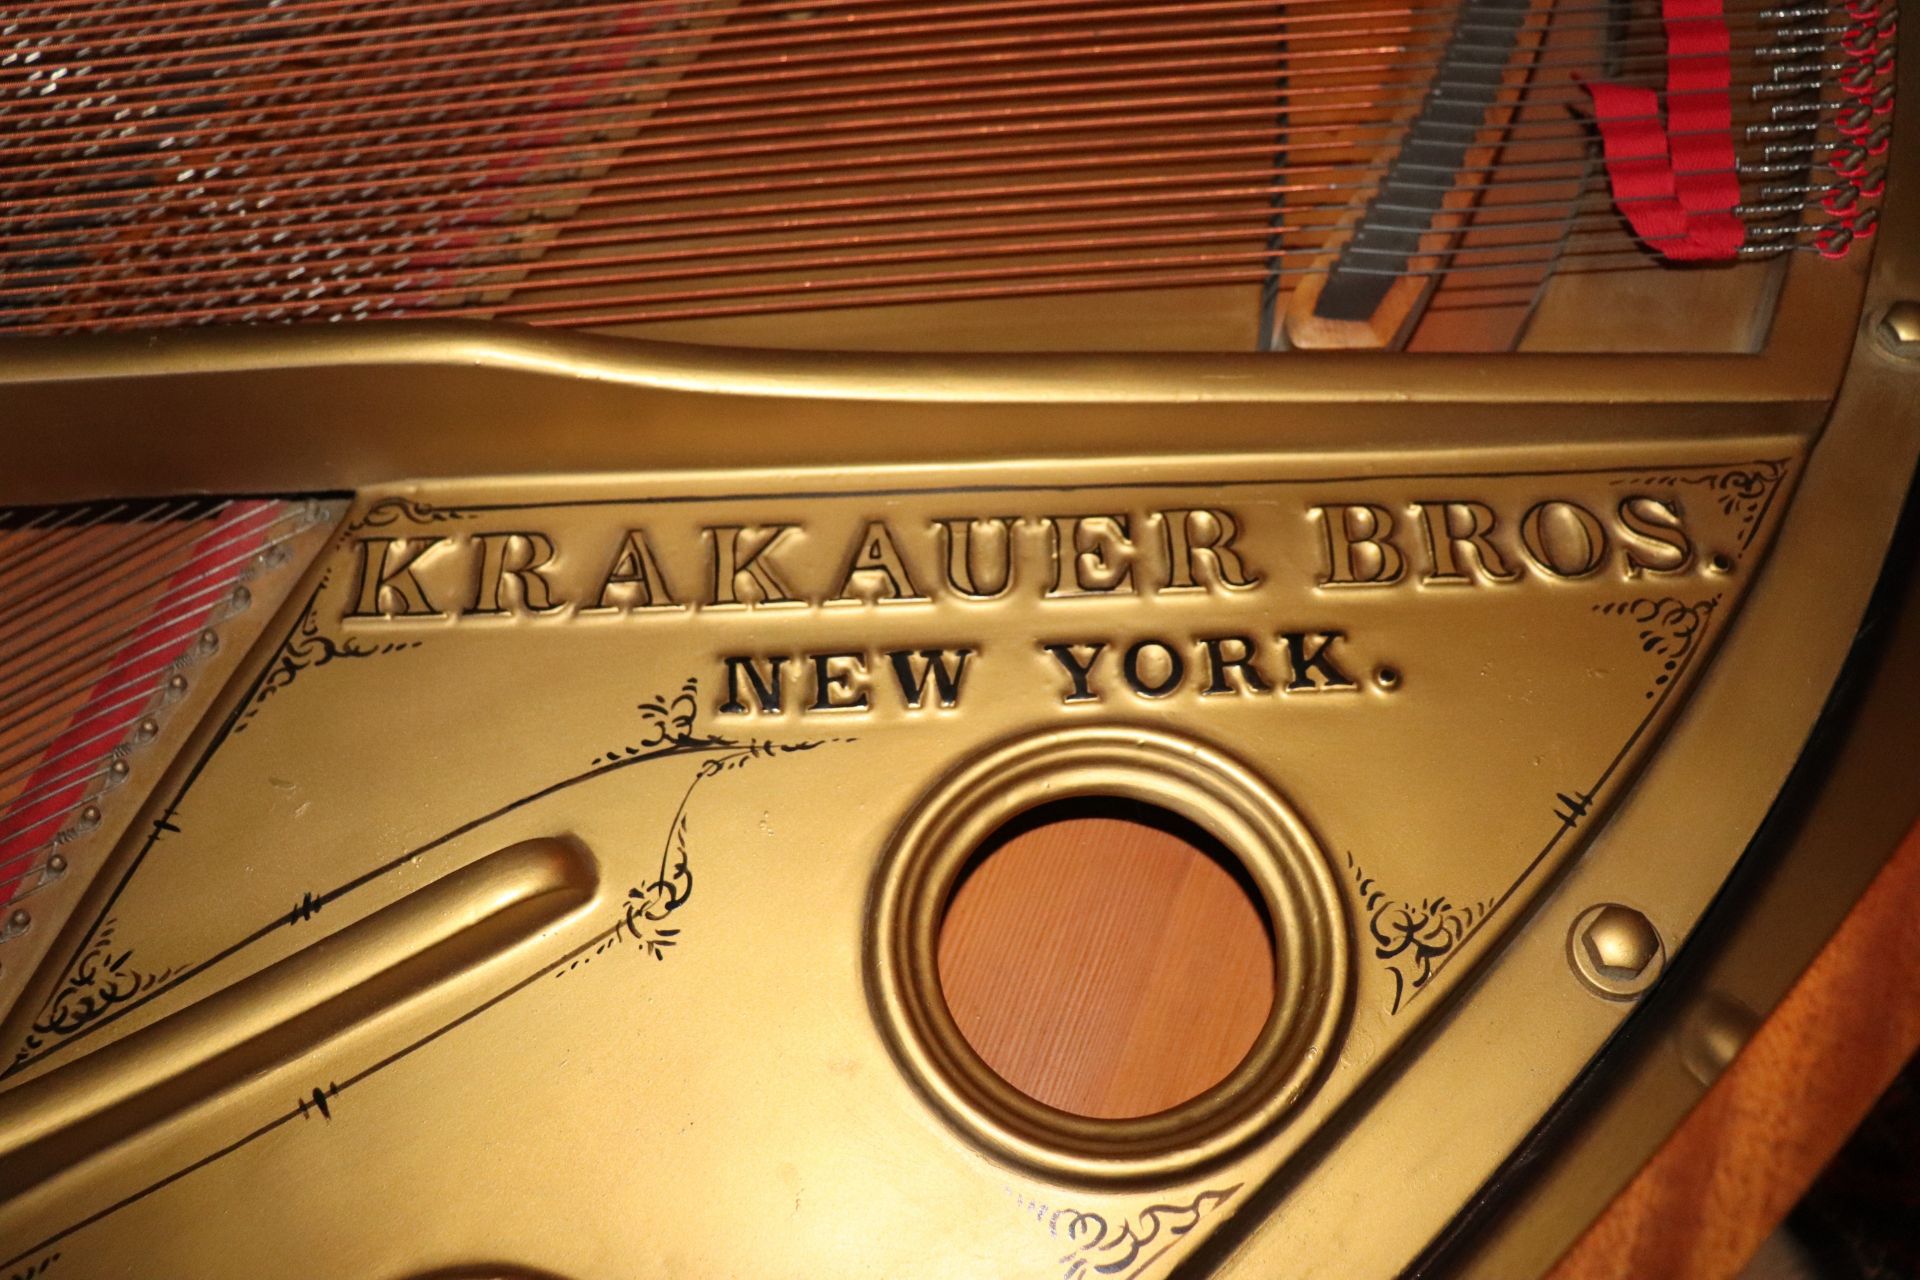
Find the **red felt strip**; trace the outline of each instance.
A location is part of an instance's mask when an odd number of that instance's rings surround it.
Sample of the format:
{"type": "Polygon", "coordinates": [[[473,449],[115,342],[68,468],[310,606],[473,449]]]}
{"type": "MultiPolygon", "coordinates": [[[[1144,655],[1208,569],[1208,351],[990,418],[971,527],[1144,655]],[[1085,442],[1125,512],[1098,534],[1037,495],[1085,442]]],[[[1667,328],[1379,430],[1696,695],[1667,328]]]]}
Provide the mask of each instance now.
{"type": "Polygon", "coordinates": [[[1657,95],[1652,90],[1603,82],[1582,82],[1592,102],[1613,198],[1636,235],[1666,259],[1685,261],[1732,259],[1746,239],[1746,228],[1734,211],[1740,201],[1731,119],[1730,37],[1720,0],[1663,0],[1663,18],[1668,48],[1667,110],[1663,119],[1657,95]]]}

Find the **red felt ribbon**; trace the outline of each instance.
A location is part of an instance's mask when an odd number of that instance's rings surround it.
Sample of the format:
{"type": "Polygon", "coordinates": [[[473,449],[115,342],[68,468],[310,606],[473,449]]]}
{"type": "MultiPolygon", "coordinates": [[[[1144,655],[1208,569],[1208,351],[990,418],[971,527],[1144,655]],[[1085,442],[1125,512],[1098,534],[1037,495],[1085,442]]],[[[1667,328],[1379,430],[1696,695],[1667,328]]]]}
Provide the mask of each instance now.
{"type": "Polygon", "coordinates": [[[1730,39],[1720,0],[1663,0],[1663,17],[1668,49],[1667,111],[1663,121],[1657,96],[1652,90],[1606,82],[1582,82],[1592,102],[1613,198],[1635,233],[1665,258],[1687,261],[1732,259],[1746,239],[1746,228],[1733,210],[1741,203],[1732,133],[1730,39]]]}

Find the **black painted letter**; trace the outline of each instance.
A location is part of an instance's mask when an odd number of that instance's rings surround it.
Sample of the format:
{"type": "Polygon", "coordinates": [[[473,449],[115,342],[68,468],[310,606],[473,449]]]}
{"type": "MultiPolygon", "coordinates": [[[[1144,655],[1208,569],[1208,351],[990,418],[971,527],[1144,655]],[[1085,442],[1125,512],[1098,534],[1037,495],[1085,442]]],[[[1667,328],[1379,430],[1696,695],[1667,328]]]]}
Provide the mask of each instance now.
{"type": "Polygon", "coordinates": [[[782,671],[786,656],[775,656],[769,659],[767,675],[763,678],[756,659],[748,656],[731,656],[724,659],[726,669],[728,696],[718,709],[724,714],[747,714],[750,709],[741,697],[740,678],[743,673],[762,714],[778,714],[782,708],[782,671]]]}
{"type": "Polygon", "coordinates": [[[1043,649],[1055,658],[1071,679],[1074,689],[1062,700],[1068,703],[1098,701],[1098,696],[1089,689],[1089,675],[1095,663],[1106,647],[1105,642],[1091,642],[1083,644],[1043,645],[1043,649]],[[1079,653],[1084,650],[1087,654],[1083,663],[1080,659],[1079,653]]]}

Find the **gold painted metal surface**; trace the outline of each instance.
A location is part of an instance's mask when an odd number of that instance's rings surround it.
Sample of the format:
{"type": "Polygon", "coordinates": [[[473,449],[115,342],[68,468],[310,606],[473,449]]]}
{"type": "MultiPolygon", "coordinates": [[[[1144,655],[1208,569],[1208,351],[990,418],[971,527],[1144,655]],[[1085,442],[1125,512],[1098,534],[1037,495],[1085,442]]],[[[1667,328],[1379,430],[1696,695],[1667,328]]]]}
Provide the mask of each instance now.
{"type": "MultiPolygon", "coordinates": [[[[1849,650],[1920,450],[1919,367],[1882,334],[1920,290],[1912,113],[1902,113],[1875,267],[1796,260],[1760,355],[1683,357],[959,357],[726,352],[466,327],[27,342],[0,351],[6,505],[201,491],[354,494],[281,609],[102,864],[0,1025],[0,1268],[54,1275],[1032,1276],[1393,1276],[1416,1264],[1661,980],[1777,796],[1849,650]],[[1106,794],[1151,801],[1203,826],[1243,862],[1274,925],[1275,1009],[1243,1066],[1188,1105],[1130,1121],[1075,1118],[1024,1099],[974,1056],[939,999],[932,942],[961,860],[1008,818],[1051,799],[1106,794]]],[[[1546,1266],[1577,1220],[1489,1243],[1515,1275],[1546,1266]]]]}
{"type": "MultiPolygon", "coordinates": [[[[902,1275],[932,1267],[921,1236],[876,1226],[941,1210],[1001,1274],[1029,1272],[1051,1248],[1019,1205],[1115,1221],[1172,1201],[1190,1215],[1169,1261],[1197,1245],[1445,1005],[1627,785],[1736,615],[1798,480],[1803,445],[1787,435],[1638,448],[1614,466],[1556,468],[1545,455],[1451,453],[1445,466],[1402,471],[1389,459],[1243,458],[1156,464],[979,464],[965,478],[888,470],[437,484],[362,495],[272,645],[156,803],[172,828],[125,845],[63,941],[77,964],[46,969],[24,1015],[85,995],[82,966],[104,944],[162,979],[18,1053],[0,1101],[0,1140],[21,1175],[5,1208],[6,1236],[74,1257],[152,1236],[157,1225],[319,1158],[357,1175],[324,1205],[287,1203],[252,1240],[273,1252],[293,1238],[322,1271],[366,1265],[350,1226],[401,1176],[460,1248],[587,1277],[660,1235],[640,1214],[563,1242],[546,1225],[577,1202],[680,1207],[728,1170],[678,1251],[688,1269],[779,1272],[776,1256],[738,1252],[754,1221],[810,1191],[825,1203],[768,1245],[834,1272],[902,1275]],[[1190,1105],[1136,1121],[1077,1120],[1024,1100],[985,1071],[946,1018],[932,966],[933,930],[960,860],[1004,821],[1042,801],[1099,793],[1149,800],[1203,825],[1247,865],[1275,925],[1276,1009],[1242,1068],[1190,1105]],[[564,913],[443,964],[444,910],[414,903],[520,841],[577,841],[586,885],[564,913]],[[653,1153],[641,1164],[573,1155],[613,1081],[631,1080],[656,1103],[622,1115],[617,1143],[653,1153]],[[510,1213],[466,1188],[466,1169],[503,1141],[546,1171],[510,1213]],[[412,976],[402,1003],[364,995],[396,967],[412,976]],[[290,646],[317,642],[335,662],[289,667],[290,646]],[[514,1112],[497,1105],[502,1089],[545,1100],[514,1112]]],[[[243,1275],[270,1263],[233,1241],[222,1264],[243,1275]]],[[[218,1269],[186,1239],[176,1265],[218,1269]]]]}

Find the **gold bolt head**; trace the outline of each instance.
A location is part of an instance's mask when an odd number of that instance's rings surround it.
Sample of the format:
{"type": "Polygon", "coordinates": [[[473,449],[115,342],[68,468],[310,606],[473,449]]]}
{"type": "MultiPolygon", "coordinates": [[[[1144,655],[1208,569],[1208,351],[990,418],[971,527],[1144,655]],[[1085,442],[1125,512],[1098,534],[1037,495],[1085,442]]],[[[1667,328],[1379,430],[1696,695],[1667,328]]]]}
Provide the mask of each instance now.
{"type": "Polygon", "coordinates": [[[1570,958],[1577,975],[1596,993],[1612,999],[1627,999],[1637,996],[1650,987],[1664,966],[1664,948],[1658,931],[1643,913],[1621,904],[1599,904],[1579,914],[1569,935],[1570,958]]]}
{"type": "Polygon", "coordinates": [[[1892,304],[1883,312],[1878,325],[1878,337],[1889,352],[1902,358],[1920,359],[1920,301],[1903,301],[1892,304]]]}

